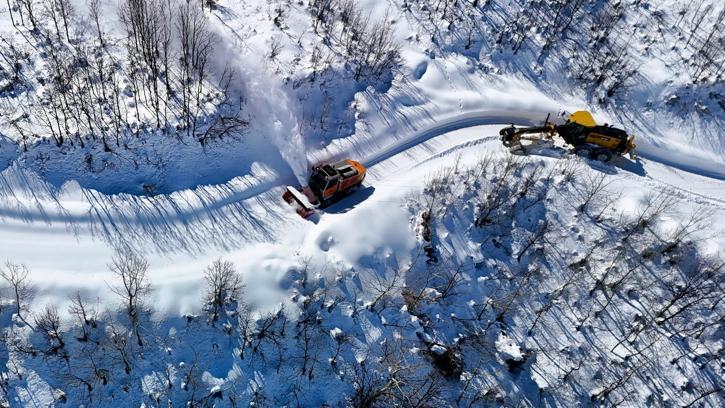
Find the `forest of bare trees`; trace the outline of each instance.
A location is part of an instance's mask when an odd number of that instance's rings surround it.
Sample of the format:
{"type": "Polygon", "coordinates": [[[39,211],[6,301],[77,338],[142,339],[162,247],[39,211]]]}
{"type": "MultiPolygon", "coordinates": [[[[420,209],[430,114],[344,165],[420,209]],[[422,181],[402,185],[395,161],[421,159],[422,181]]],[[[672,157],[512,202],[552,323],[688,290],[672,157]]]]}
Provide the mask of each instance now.
{"type": "Polygon", "coordinates": [[[24,148],[39,140],[49,138],[59,146],[66,144],[84,146],[88,140],[98,140],[106,151],[124,147],[125,138],[157,133],[168,136],[192,138],[203,144],[210,140],[240,133],[246,125],[239,101],[229,95],[229,83],[235,73],[232,69],[211,77],[209,64],[216,40],[208,26],[208,18],[198,3],[155,0],[127,0],[119,5],[118,13],[126,37],[122,42],[107,33],[103,6],[99,0],[90,1],[85,9],[75,9],[65,0],[47,0],[41,4],[28,0],[8,9],[18,33],[22,34],[23,44],[3,38],[0,47],[0,74],[10,79],[2,94],[25,101],[19,106],[5,106],[6,114],[14,117],[11,124],[22,139],[24,148]],[[37,74],[30,69],[34,65],[31,54],[21,51],[29,48],[42,49],[42,76],[38,78],[41,88],[33,95],[24,91],[33,85],[28,78],[37,74]],[[80,21],[91,21],[92,32],[81,32],[80,21]]]}
{"type": "Polygon", "coordinates": [[[35,290],[32,272],[22,265],[7,263],[0,270],[4,290],[1,313],[6,317],[0,346],[10,354],[0,382],[6,396],[10,378],[22,377],[27,369],[43,370],[58,399],[91,405],[138,394],[147,405],[203,405],[217,400],[231,406],[250,404],[310,403],[308,390],[334,383],[349,406],[460,406],[540,404],[544,400],[561,404],[660,405],[668,398],[685,407],[714,402],[724,392],[716,374],[721,358],[714,342],[722,328],[725,275],[723,259],[699,251],[697,234],[710,219],[707,209],[696,210],[675,229],[659,228],[677,202],[667,193],[651,195],[635,213],[625,214],[616,209],[609,183],[574,158],[548,166],[538,159],[484,157],[473,167],[447,167],[431,177],[422,196],[409,201],[420,237],[419,258],[403,268],[394,261],[370,275],[346,276],[332,284],[320,278],[321,268],[333,268],[302,258],[291,276],[292,303],[259,313],[245,300],[247,290],[234,262],[217,260],[205,269],[200,314],[154,319],[153,285],[148,276],[148,261],[136,254],[121,250],[108,264],[111,279],[108,283],[119,308],[106,308],[79,292],[72,296],[65,311],[51,305],[31,307],[35,290]],[[441,243],[452,220],[469,225],[469,238],[478,241],[486,258],[461,262],[441,243]],[[210,387],[204,373],[230,361],[252,376],[248,385],[210,387]],[[533,375],[541,376],[536,391],[506,392],[510,380],[533,375]],[[380,338],[364,347],[360,344],[374,325],[380,338]],[[502,343],[515,343],[518,354],[502,350],[502,343]],[[350,291],[349,279],[360,279],[360,291],[350,291]],[[575,251],[565,250],[569,240],[576,242],[575,251]],[[272,378],[286,378],[282,383],[270,382],[272,378]],[[674,378],[660,372],[679,372],[674,378]]]}
{"type": "MultiPolygon", "coordinates": [[[[108,6],[98,0],[89,1],[84,9],[66,0],[6,0],[9,16],[19,36],[0,38],[0,79],[6,79],[0,91],[5,100],[1,108],[24,148],[45,138],[59,145],[85,145],[88,140],[100,141],[105,151],[122,148],[125,138],[153,134],[196,139],[201,143],[240,133],[249,124],[239,97],[228,89],[238,72],[230,67],[222,72],[209,61],[219,40],[208,26],[215,4],[161,0],[123,0],[115,10],[125,33],[122,38],[109,34],[104,21],[108,6]],[[40,50],[42,56],[40,70],[33,55],[40,50]]],[[[637,82],[640,67],[635,52],[648,52],[663,41],[678,40],[672,51],[680,57],[675,70],[686,72],[692,85],[677,91],[667,102],[673,104],[688,95],[703,102],[693,107],[724,105],[723,98],[713,84],[721,83],[725,65],[724,12],[700,0],[689,1],[678,15],[666,15],[658,10],[628,11],[622,2],[607,2],[518,0],[515,7],[506,9],[496,1],[418,0],[402,2],[402,9],[428,18],[421,27],[441,49],[464,43],[463,55],[485,50],[493,57],[502,52],[525,55],[515,69],[546,82],[545,71],[565,68],[570,78],[585,89],[590,99],[607,105],[637,82]],[[630,37],[641,37],[645,50],[632,50],[630,37]],[[625,21],[625,13],[635,14],[640,20],[636,25],[625,21]]],[[[311,15],[311,28],[321,38],[311,57],[313,79],[331,63],[330,54],[342,62],[354,81],[367,86],[391,80],[401,65],[400,45],[396,39],[393,17],[373,18],[352,0],[312,0],[306,5],[311,15]]],[[[270,42],[269,58],[275,60],[283,47],[278,37],[270,42]]],[[[273,13],[276,25],[284,30],[285,7],[279,5],[273,13]]],[[[326,101],[319,127],[323,128],[334,100],[326,101]]]]}
{"type": "MultiPolygon", "coordinates": [[[[659,51],[676,52],[679,58],[671,62],[688,75],[693,86],[705,86],[706,90],[695,98],[710,98],[717,89],[708,92],[710,85],[721,83],[725,66],[725,31],[723,21],[724,11],[703,0],[694,0],[683,3],[681,10],[677,15],[668,15],[657,9],[643,7],[641,11],[630,8],[623,2],[590,2],[582,0],[559,0],[555,1],[521,0],[515,2],[515,7],[507,8],[499,1],[417,0],[404,2],[404,6],[429,17],[428,29],[442,47],[463,43],[466,51],[476,47],[492,50],[494,56],[498,52],[522,53],[521,61],[535,60],[534,68],[523,65],[515,67],[525,73],[530,70],[533,75],[540,76],[548,69],[566,68],[569,78],[585,88],[590,98],[600,103],[608,104],[634,84],[639,74],[638,52],[651,53],[655,46],[671,43],[672,47],[659,51]],[[634,49],[632,37],[640,37],[645,46],[644,50],[634,49]],[[634,13],[637,23],[630,21],[634,13]]],[[[637,1],[632,7],[644,5],[637,1]]]]}
{"type": "Polygon", "coordinates": [[[353,76],[356,81],[365,80],[372,83],[386,75],[392,75],[400,63],[400,46],[395,39],[391,20],[389,16],[379,20],[372,20],[370,15],[360,8],[354,0],[312,0],[310,4],[313,17],[313,29],[334,39],[336,43],[340,45],[342,57],[353,66],[353,76]]]}

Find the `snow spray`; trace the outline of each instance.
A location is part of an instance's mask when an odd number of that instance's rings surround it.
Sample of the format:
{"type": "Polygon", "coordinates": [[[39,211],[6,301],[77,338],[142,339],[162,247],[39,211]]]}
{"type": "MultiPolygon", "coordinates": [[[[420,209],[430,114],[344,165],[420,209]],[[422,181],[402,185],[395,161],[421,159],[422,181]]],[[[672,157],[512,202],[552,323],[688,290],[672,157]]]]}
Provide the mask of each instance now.
{"type": "Polygon", "coordinates": [[[246,72],[247,90],[247,105],[256,120],[256,124],[278,149],[282,157],[289,165],[301,185],[306,186],[308,181],[308,174],[305,144],[299,128],[298,117],[298,110],[293,100],[277,78],[273,78],[259,70],[250,70],[246,72]]]}
{"type": "Polygon", "coordinates": [[[308,182],[308,167],[305,144],[300,129],[298,119],[300,115],[297,105],[279,79],[268,73],[272,70],[264,64],[263,53],[252,44],[242,41],[240,37],[230,37],[234,33],[230,30],[221,30],[216,25],[217,33],[224,39],[220,43],[228,45],[216,51],[215,62],[225,67],[217,67],[222,73],[228,65],[241,73],[240,77],[235,79],[233,86],[242,91],[240,96],[246,100],[246,108],[250,111],[254,126],[273,143],[280,153],[283,159],[290,167],[301,185],[306,186],[308,182]],[[243,58],[243,54],[253,54],[259,56],[259,61],[252,58],[243,58]],[[246,48],[246,53],[241,48],[246,48]]]}

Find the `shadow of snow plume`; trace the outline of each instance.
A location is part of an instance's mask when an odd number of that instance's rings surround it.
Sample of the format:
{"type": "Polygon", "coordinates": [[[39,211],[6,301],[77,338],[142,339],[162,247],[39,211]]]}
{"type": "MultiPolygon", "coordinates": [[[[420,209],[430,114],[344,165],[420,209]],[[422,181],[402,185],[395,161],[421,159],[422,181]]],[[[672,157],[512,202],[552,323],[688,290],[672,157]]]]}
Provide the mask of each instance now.
{"type": "Polygon", "coordinates": [[[254,180],[250,177],[241,177],[222,184],[199,187],[167,195],[143,196],[128,194],[109,195],[90,189],[81,188],[77,183],[68,183],[59,190],[28,170],[12,168],[0,173],[0,222],[19,220],[26,223],[43,223],[63,226],[75,235],[89,234],[115,248],[126,248],[143,252],[172,253],[201,253],[210,248],[228,249],[238,247],[243,243],[273,240],[278,232],[284,229],[287,207],[279,203],[277,187],[284,182],[269,177],[265,180],[254,180]],[[60,199],[73,208],[65,208],[60,199]]]}

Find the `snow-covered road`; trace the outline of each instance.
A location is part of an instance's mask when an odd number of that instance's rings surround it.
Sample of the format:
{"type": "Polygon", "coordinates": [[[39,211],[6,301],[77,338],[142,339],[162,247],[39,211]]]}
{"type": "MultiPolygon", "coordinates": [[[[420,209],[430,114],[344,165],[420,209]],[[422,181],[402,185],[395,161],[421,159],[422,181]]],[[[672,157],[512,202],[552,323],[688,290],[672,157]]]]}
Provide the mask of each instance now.
{"type": "MultiPolygon", "coordinates": [[[[0,258],[28,264],[39,289],[37,304],[51,301],[62,304],[71,293],[79,289],[98,296],[102,304],[110,298],[106,265],[117,245],[130,245],[145,253],[150,260],[157,310],[169,313],[192,312],[198,305],[202,269],[214,259],[221,257],[234,260],[255,292],[256,302],[270,305],[283,301],[283,295],[274,289],[299,256],[315,256],[324,252],[344,263],[353,264],[373,252],[395,245],[410,246],[413,238],[407,229],[408,215],[397,204],[403,196],[419,189],[430,174],[455,160],[471,161],[488,152],[507,154],[498,141],[498,130],[506,124],[534,124],[543,112],[513,112],[480,111],[450,116],[393,141],[383,148],[362,158],[369,167],[368,187],[330,208],[316,224],[301,220],[279,198],[283,185],[294,182],[293,174],[281,174],[270,169],[260,169],[257,174],[239,177],[223,185],[205,186],[154,197],[142,197],[124,194],[109,196],[70,183],[57,192],[31,173],[13,167],[0,174],[2,193],[0,200],[0,258]],[[346,234],[341,231],[367,231],[363,234],[346,234]],[[382,218],[383,223],[371,223],[370,218],[382,218]],[[359,249],[359,242],[368,242],[362,253],[359,249]],[[331,246],[343,250],[329,252],[331,246]]],[[[665,188],[688,200],[717,208],[717,218],[725,221],[725,192],[723,181],[685,172],[647,159],[638,165],[623,159],[617,168],[595,163],[591,165],[619,177],[622,194],[636,194],[665,188]]],[[[330,158],[344,154],[339,145],[324,152],[330,158]]],[[[722,247],[723,242],[713,242],[714,247],[722,247]]]]}

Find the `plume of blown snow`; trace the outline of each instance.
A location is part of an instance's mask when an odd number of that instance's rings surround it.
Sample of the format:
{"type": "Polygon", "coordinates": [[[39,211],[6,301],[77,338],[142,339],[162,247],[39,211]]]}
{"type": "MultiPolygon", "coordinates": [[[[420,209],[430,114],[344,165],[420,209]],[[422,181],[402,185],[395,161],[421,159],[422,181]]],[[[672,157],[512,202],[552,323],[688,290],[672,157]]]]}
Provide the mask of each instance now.
{"type": "Polygon", "coordinates": [[[249,106],[253,111],[257,122],[257,126],[265,130],[264,134],[268,136],[273,144],[278,148],[281,155],[293,171],[300,184],[304,186],[307,185],[307,161],[304,141],[299,129],[297,106],[288,93],[282,86],[279,81],[264,75],[260,75],[259,72],[247,72],[251,76],[248,80],[249,106]]]}
{"type": "Polygon", "coordinates": [[[222,30],[217,26],[211,25],[216,28],[215,34],[221,38],[220,45],[215,51],[214,63],[222,65],[215,67],[217,72],[222,73],[231,68],[237,73],[229,85],[244,101],[252,119],[252,126],[274,144],[302,186],[306,186],[308,178],[308,167],[305,143],[301,133],[298,119],[300,115],[298,105],[279,78],[270,73],[274,71],[266,66],[264,53],[252,44],[246,42],[231,30],[222,30]]]}

